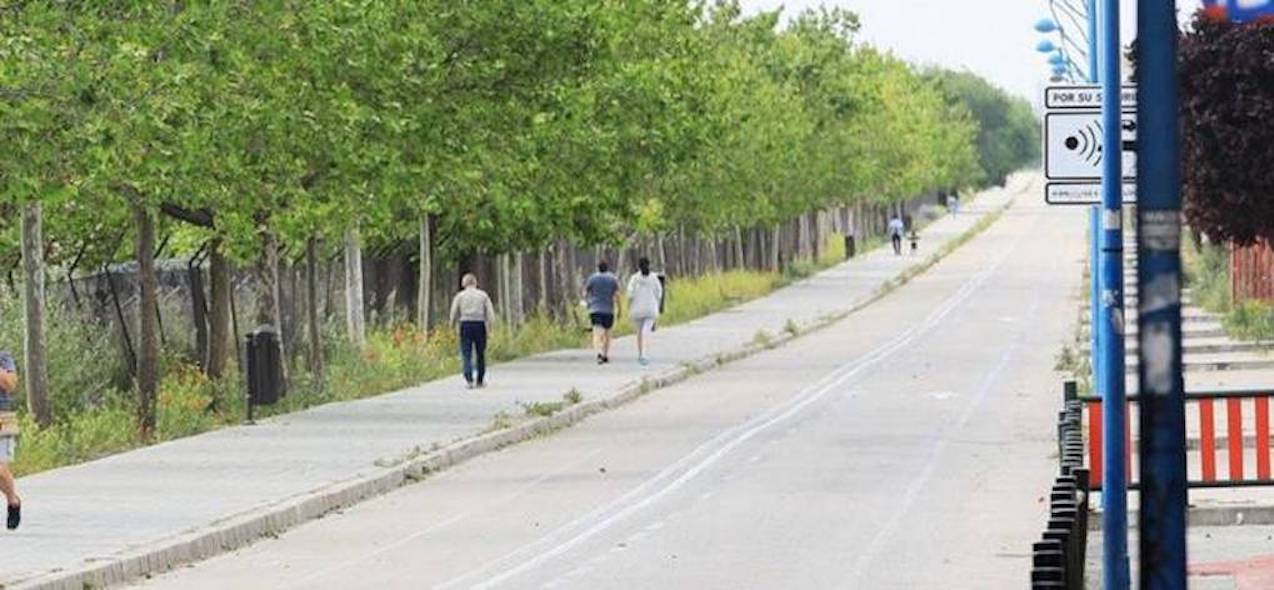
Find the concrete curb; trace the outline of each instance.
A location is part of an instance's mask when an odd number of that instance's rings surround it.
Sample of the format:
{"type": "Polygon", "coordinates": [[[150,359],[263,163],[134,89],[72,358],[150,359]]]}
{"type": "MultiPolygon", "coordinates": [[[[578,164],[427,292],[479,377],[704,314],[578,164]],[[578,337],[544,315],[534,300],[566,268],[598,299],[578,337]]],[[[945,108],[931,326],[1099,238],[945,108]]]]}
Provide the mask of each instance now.
{"type": "MultiPolygon", "coordinates": [[[[1203,507],[1191,506],[1187,512],[1187,527],[1197,527],[1239,526],[1250,525],[1274,525],[1274,505],[1252,505],[1250,506],[1215,506],[1203,507]]],[[[1101,511],[1095,509],[1090,513],[1089,524],[1089,531],[1101,531],[1101,511]]],[[[1138,516],[1137,511],[1129,511],[1128,517],[1129,529],[1137,528],[1138,516]]]]}
{"type": "Polygon", "coordinates": [[[0,587],[5,590],[81,590],[120,584],[242,548],[268,536],[274,536],[296,526],[420,480],[467,460],[571,426],[593,415],[625,405],[653,391],[673,385],[708,370],[758,354],[835,323],[873,303],[923,273],[994,223],[1014,202],[1010,200],[983,217],[918,264],[907,269],[850,307],[761,340],[713,354],[624,386],[608,397],[578,403],[550,416],[530,420],[499,431],[482,434],[421,455],[402,457],[392,466],[380,468],[375,472],[294,496],[113,557],[89,561],[74,569],[52,571],[0,587]]]}

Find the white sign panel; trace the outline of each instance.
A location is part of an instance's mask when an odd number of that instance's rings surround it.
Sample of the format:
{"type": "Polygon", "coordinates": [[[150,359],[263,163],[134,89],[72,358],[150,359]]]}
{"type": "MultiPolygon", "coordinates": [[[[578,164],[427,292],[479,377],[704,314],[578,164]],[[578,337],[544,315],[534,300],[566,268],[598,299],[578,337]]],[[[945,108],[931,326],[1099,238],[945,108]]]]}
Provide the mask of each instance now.
{"type": "MultiPolygon", "coordinates": [[[[1049,110],[1076,109],[1101,110],[1102,90],[1100,86],[1092,85],[1074,85],[1070,86],[1052,86],[1045,89],[1045,108],[1049,110]]],[[[1136,111],[1136,86],[1124,86],[1121,91],[1121,110],[1128,111],[1136,111]]]]}
{"type": "MultiPolygon", "coordinates": [[[[1046,183],[1045,198],[1047,204],[1054,205],[1093,205],[1102,203],[1100,182],[1092,182],[1088,183],[1046,183]]],[[[1135,183],[1129,182],[1124,182],[1122,188],[1122,203],[1127,204],[1136,204],[1136,190],[1135,183]]]]}
{"type": "MultiPolygon", "coordinates": [[[[1104,131],[1100,111],[1067,111],[1051,112],[1045,115],[1045,168],[1046,178],[1051,181],[1100,181],[1102,173],[1104,131]]],[[[1124,113],[1121,118],[1121,153],[1123,177],[1127,180],[1134,180],[1136,176],[1136,114],[1124,113]]]]}

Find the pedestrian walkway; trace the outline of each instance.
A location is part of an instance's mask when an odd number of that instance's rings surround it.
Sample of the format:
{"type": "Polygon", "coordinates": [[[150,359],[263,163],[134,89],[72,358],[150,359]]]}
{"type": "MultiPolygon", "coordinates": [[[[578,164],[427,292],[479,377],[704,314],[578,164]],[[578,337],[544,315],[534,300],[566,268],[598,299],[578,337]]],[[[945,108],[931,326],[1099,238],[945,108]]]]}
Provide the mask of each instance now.
{"type": "Polygon", "coordinates": [[[1040,186],[1034,174],[1010,178],[1009,189],[991,189],[963,207],[960,215],[940,218],[925,229],[922,252],[913,256],[894,256],[887,248],[876,250],[752,302],[681,325],[662,327],[655,333],[651,366],[637,365],[632,337],[617,340],[612,365],[597,368],[588,349],[558,351],[493,366],[487,390],[466,391],[459,376],[364,400],[332,404],[261,421],[257,425],[233,427],[24,478],[19,482],[26,501],[23,529],[0,537],[0,586],[7,588],[79,588],[122,580],[230,549],[412,479],[408,465],[442,466],[521,438],[492,439],[493,417],[500,413],[521,417],[524,403],[561,401],[570,390],[582,394],[585,406],[604,400],[623,401],[656,384],[688,376],[693,370],[756,348],[759,342],[782,340],[787,333],[815,327],[871,301],[892,284],[924,267],[929,257],[973,229],[982,218],[1009,205],[1015,197],[1038,198],[1040,186]]]}

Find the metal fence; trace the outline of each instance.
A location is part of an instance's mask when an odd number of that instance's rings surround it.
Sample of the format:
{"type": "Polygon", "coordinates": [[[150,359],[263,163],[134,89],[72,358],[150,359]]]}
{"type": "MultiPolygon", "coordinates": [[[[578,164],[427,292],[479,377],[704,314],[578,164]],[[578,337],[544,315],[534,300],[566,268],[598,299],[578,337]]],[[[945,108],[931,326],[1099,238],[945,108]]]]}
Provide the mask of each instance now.
{"type": "Polygon", "coordinates": [[[1083,405],[1077,397],[1074,382],[1067,382],[1064,387],[1064,409],[1058,414],[1057,435],[1059,470],[1048,495],[1048,519],[1040,540],[1032,545],[1031,589],[1035,590],[1052,589],[1079,590],[1084,588],[1089,509],[1089,472],[1084,466],[1084,444],[1082,428],[1083,405]]]}
{"type": "MultiPolygon", "coordinates": [[[[1271,469],[1271,443],[1270,400],[1274,395],[1274,386],[1266,388],[1216,389],[1185,393],[1187,418],[1198,429],[1188,428],[1187,448],[1195,454],[1188,462],[1188,488],[1238,487],[1274,485],[1271,469]],[[1224,437],[1218,436],[1224,426],[1224,437]],[[1217,461],[1223,454],[1224,462],[1217,461]]],[[[1100,397],[1086,396],[1082,400],[1086,408],[1089,433],[1088,456],[1091,469],[1090,488],[1100,491],[1103,469],[1102,410],[1100,397]]],[[[1132,479],[1136,458],[1133,442],[1137,434],[1130,425],[1137,423],[1131,417],[1137,409],[1141,395],[1128,396],[1128,422],[1125,427],[1129,489],[1137,489],[1140,484],[1132,479]]]]}
{"type": "Polygon", "coordinates": [[[1242,301],[1254,299],[1274,300],[1274,248],[1266,243],[1259,242],[1247,247],[1231,247],[1231,279],[1232,295],[1235,301],[1242,301]]]}

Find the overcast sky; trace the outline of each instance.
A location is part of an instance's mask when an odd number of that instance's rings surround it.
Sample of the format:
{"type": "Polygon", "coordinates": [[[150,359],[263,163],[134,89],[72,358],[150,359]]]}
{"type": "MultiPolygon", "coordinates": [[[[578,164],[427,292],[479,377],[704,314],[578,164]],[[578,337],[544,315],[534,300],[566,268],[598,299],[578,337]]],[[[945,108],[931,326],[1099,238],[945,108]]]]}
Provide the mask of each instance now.
{"type": "MultiPolygon", "coordinates": [[[[1042,37],[1031,28],[1038,19],[1049,14],[1047,0],[740,0],[748,13],[784,7],[784,15],[791,16],[805,9],[822,5],[843,7],[856,12],[862,20],[861,39],[914,62],[969,69],[994,81],[1009,91],[1036,102],[1049,74],[1045,56],[1035,51],[1035,46],[1042,37]]],[[[1121,0],[1124,43],[1131,39],[1135,28],[1135,0],[1121,0]]],[[[1201,4],[1200,0],[1178,0],[1179,10],[1186,16],[1201,4]]]]}

